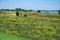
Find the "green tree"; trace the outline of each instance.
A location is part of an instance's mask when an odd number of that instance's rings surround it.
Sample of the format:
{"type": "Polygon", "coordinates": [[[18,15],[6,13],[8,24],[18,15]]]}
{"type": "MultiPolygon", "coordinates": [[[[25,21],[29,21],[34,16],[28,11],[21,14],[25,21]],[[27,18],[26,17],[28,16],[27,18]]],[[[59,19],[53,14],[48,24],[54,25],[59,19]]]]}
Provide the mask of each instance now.
{"type": "Polygon", "coordinates": [[[58,14],[60,14],[60,10],[58,10],[58,14]]]}
{"type": "Polygon", "coordinates": [[[42,11],[38,10],[36,11],[39,13],[42,11]]]}
{"type": "Polygon", "coordinates": [[[0,13],[2,13],[1,10],[0,13]]]}
{"type": "Polygon", "coordinates": [[[21,11],[21,8],[16,8],[15,11],[21,11]]]}
{"type": "Polygon", "coordinates": [[[16,16],[19,16],[19,12],[16,12],[16,16]]]}

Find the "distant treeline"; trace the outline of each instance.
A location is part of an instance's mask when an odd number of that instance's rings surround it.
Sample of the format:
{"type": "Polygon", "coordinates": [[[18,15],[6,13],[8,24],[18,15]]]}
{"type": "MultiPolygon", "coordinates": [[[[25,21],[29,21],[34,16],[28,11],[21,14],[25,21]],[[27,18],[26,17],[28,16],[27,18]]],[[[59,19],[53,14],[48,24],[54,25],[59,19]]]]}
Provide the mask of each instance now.
{"type": "Polygon", "coordinates": [[[32,10],[27,10],[19,8],[14,8],[16,9],[0,9],[0,11],[34,11],[32,10]]]}
{"type": "Polygon", "coordinates": [[[60,14],[60,10],[29,10],[24,9],[20,8],[17,8],[13,9],[0,9],[0,11],[22,11],[31,12],[35,12],[35,11],[39,13],[43,12],[41,11],[46,12],[57,12],[55,11],[59,12],[57,13],[60,14]]]}

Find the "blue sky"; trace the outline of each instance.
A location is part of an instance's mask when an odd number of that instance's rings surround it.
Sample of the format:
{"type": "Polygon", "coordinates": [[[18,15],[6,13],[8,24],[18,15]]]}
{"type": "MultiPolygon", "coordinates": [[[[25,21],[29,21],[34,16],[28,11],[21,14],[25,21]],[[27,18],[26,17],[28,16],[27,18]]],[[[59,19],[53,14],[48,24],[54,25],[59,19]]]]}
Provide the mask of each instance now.
{"type": "Polygon", "coordinates": [[[5,8],[10,9],[20,8],[27,9],[40,10],[59,10],[60,8],[60,0],[0,0],[0,9],[7,9],[5,8]]]}

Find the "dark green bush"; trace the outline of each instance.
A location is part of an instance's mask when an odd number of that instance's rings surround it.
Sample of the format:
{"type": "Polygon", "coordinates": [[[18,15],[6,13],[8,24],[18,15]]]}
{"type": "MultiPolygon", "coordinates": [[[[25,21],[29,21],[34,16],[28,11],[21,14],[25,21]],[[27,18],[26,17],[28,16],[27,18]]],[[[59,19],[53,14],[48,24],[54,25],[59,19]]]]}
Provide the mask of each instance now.
{"type": "Polygon", "coordinates": [[[16,12],[16,16],[19,16],[19,12],[16,12]]]}
{"type": "Polygon", "coordinates": [[[2,13],[1,10],[0,13],[2,13]]]}
{"type": "Polygon", "coordinates": [[[38,10],[36,11],[39,13],[42,11],[38,10]]]}
{"type": "Polygon", "coordinates": [[[24,17],[27,17],[27,14],[24,14],[24,17]]]}

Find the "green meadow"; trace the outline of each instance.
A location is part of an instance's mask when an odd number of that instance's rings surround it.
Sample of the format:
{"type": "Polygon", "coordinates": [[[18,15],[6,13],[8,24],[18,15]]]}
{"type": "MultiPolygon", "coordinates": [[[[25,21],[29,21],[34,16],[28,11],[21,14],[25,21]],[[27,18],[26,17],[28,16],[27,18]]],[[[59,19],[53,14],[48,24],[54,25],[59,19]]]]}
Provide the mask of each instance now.
{"type": "Polygon", "coordinates": [[[1,33],[0,31],[0,40],[30,40],[30,39],[19,37],[15,35],[5,34],[7,33],[1,33]]]}
{"type": "Polygon", "coordinates": [[[11,12],[13,13],[9,12],[10,13],[5,12],[6,13],[0,13],[0,33],[1,31],[0,36],[0,40],[60,40],[60,15],[44,14],[40,14],[36,13],[35,14],[31,13],[30,15],[28,12],[27,17],[24,17],[24,13],[20,13],[18,17],[17,15],[16,17],[15,12],[11,12]],[[14,14],[14,15],[13,16],[13,14],[14,14]]]}

